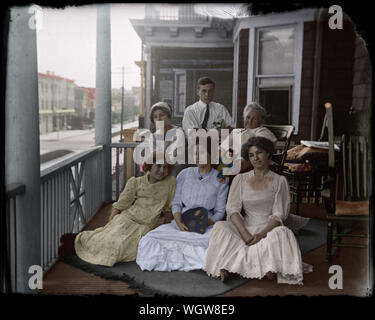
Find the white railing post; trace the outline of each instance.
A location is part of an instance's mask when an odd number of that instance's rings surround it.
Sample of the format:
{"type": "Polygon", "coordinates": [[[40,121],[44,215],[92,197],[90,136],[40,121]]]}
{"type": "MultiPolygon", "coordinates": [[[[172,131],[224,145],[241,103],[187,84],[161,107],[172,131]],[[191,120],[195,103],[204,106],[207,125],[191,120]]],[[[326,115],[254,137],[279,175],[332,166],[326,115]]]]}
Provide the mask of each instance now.
{"type": "Polygon", "coordinates": [[[25,185],[25,193],[17,197],[17,232],[16,236],[17,240],[17,275],[16,292],[27,293],[34,292],[29,287],[29,278],[34,274],[29,274],[29,266],[41,264],[41,226],[40,203],[40,162],[39,139],[38,90],[36,36],[35,12],[28,7],[15,7],[10,9],[10,15],[6,81],[6,99],[5,106],[6,110],[5,141],[5,180],[6,184],[21,182],[25,185]]]}

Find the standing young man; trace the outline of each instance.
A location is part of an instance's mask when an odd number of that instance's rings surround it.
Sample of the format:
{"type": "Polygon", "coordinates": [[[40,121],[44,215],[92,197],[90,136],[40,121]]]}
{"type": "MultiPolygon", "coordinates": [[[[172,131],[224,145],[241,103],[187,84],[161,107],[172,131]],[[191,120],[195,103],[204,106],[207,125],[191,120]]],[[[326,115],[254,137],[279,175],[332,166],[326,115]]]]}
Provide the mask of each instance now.
{"type": "Polygon", "coordinates": [[[215,88],[215,83],[209,77],[203,77],[198,80],[197,87],[197,94],[201,100],[187,107],[184,114],[182,125],[186,135],[189,129],[198,129],[202,128],[207,130],[214,128],[219,129],[232,127],[232,119],[226,107],[223,105],[213,101],[215,88]]]}

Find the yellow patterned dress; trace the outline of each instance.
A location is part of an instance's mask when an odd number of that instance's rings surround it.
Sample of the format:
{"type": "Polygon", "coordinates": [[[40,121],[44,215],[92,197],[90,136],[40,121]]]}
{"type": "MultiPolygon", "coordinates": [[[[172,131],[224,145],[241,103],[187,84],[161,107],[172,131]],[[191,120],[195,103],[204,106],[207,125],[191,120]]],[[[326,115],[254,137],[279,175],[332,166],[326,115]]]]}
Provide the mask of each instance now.
{"type": "Polygon", "coordinates": [[[170,211],[170,205],[174,195],[176,182],[174,177],[168,176],[161,181],[151,184],[148,182],[148,174],[141,177],[134,178],[130,178],[127,183],[124,190],[121,194],[118,201],[113,204],[114,208],[118,209],[122,212],[117,215],[103,227],[90,231],[84,231],[79,233],[75,240],[75,246],[76,254],[82,259],[90,263],[107,266],[112,266],[118,262],[134,261],[136,259],[138,244],[141,238],[148,232],[156,227],[158,217],[164,211],[170,211]]]}

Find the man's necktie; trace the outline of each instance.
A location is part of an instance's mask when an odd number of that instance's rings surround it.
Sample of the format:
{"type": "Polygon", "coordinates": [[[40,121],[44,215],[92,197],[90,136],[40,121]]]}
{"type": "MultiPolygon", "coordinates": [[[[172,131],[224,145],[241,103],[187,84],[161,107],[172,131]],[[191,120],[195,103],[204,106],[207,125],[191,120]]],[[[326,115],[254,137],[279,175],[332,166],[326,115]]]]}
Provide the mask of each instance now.
{"type": "Polygon", "coordinates": [[[209,117],[209,104],[206,105],[206,110],[204,118],[202,125],[203,130],[204,129],[207,129],[207,124],[209,117]]]}

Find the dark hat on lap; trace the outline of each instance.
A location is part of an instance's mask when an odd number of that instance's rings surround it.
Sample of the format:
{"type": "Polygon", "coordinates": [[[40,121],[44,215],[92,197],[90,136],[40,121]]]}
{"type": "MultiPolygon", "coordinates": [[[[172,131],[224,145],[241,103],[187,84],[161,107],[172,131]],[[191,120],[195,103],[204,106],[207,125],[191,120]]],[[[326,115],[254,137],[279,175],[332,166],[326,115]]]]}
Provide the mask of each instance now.
{"type": "Polygon", "coordinates": [[[182,220],[184,224],[188,227],[188,231],[192,232],[196,232],[201,234],[205,233],[205,232],[207,228],[208,218],[208,212],[205,208],[201,207],[197,207],[197,208],[190,209],[183,213],[182,216],[182,220]]]}

